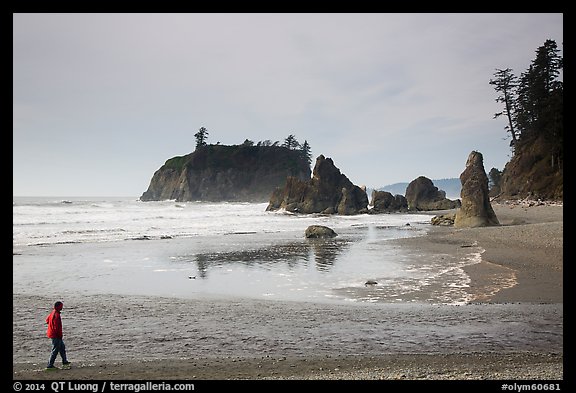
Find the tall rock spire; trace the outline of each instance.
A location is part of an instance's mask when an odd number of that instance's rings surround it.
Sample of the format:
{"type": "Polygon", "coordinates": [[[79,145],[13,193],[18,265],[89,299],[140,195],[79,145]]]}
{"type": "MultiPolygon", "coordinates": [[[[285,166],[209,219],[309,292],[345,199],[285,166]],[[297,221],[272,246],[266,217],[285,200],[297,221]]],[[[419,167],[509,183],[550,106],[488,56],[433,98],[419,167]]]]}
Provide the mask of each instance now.
{"type": "Polygon", "coordinates": [[[488,178],[485,172],[483,164],[483,157],[481,153],[473,150],[469,155],[466,163],[466,167],[460,176],[460,180],[462,185],[461,194],[461,207],[457,212],[455,217],[454,226],[458,228],[467,227],[476,227],[500,225],[495,213],[491,205],[489,195],[488,178]]]}

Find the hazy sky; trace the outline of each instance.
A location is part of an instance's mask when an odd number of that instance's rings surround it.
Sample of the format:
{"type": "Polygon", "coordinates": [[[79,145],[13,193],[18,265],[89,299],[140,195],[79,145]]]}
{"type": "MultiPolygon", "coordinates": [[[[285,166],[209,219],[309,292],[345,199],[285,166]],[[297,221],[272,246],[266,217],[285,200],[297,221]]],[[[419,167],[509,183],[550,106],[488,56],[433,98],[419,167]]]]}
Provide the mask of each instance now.
{"type": "Polygon", "coordinates": [[[512,68],[516,76],[528,69],[538,47],[551,38],[563,49],[563,15],[527,13],[392,14],[83,14],[13,14],[13,196],[140,196],[147,188],[154,172],[170,157],[188,154],[196,148],[194,135],[201,126],[209,130],[208,143],[241,144],[245,139],[283,141],[291,133],[301,142],[309,141],[314,159],[321,154],[333,159],[336,166],[355,184],[371,187],[412,180],[421,175],[434,179],[460,176],[472,149],[483,153],[485,170],[502,167],[511,159],[504,118],[493,120],[493,114],[501,109],[490,81],[496,68],[512,68]]]}

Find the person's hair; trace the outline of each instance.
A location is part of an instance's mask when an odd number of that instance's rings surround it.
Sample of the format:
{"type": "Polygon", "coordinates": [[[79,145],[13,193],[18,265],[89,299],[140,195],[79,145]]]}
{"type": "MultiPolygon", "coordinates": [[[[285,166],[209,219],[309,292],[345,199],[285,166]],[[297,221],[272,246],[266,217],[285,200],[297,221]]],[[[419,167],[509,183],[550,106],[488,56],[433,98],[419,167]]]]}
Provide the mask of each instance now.
{"type": "Polygon", "coordinates": [[[57,301],[54,305],[54,307],[55,309],[62,308],[63,304],[61,301],[57,301]]]}

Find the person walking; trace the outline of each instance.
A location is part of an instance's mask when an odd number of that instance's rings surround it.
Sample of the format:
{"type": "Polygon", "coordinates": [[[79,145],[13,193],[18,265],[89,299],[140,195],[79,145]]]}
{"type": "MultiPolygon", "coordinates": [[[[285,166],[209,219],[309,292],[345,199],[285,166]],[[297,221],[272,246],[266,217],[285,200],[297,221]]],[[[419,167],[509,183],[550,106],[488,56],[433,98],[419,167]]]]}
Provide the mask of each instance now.
{"type": "Polygon", "coordinates": [[[46,369],[49,370],[58,369],[53,365],[59,353],[61,357],[63,365],[71,365],[67,358],[65,346],[63,339],[62,323],[60,314],[64,304],[60,301],[57,301],[54,305],[54,310],[46,317],[47,329],[47,336],[52,340],[52,348],[48,364],[46,369]]]}

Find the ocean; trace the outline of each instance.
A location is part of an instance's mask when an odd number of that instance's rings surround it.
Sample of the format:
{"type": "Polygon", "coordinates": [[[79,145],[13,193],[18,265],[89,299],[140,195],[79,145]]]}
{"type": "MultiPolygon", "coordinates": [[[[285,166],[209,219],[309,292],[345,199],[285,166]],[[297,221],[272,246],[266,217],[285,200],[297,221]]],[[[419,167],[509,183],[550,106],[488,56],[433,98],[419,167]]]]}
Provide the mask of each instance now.
{"type": "Polygon", "coordinates": [[[161,296],[187,299],[225,297],[336,303],[401,303],[462,304],[469,300],[466,290],[470,280],[461,267],[480,261],[478,250],[471,248],[468,257],[457,259],[446,256],[424,257],[395,244],[394,239],[425,235],[430,228],[430,215],[424,214],[301,215],[284,212],[266,212],[267,203],[223,203],[166,201],[142,202],[136,197],[77,198],[63,197],[13,197],[13,292],[28,295],[50,295],[61,297],[67,294],[161,296]],[[339,234],[333,239],[305,239],[304,232],[309,225],[327,225],[339,234]]]}

